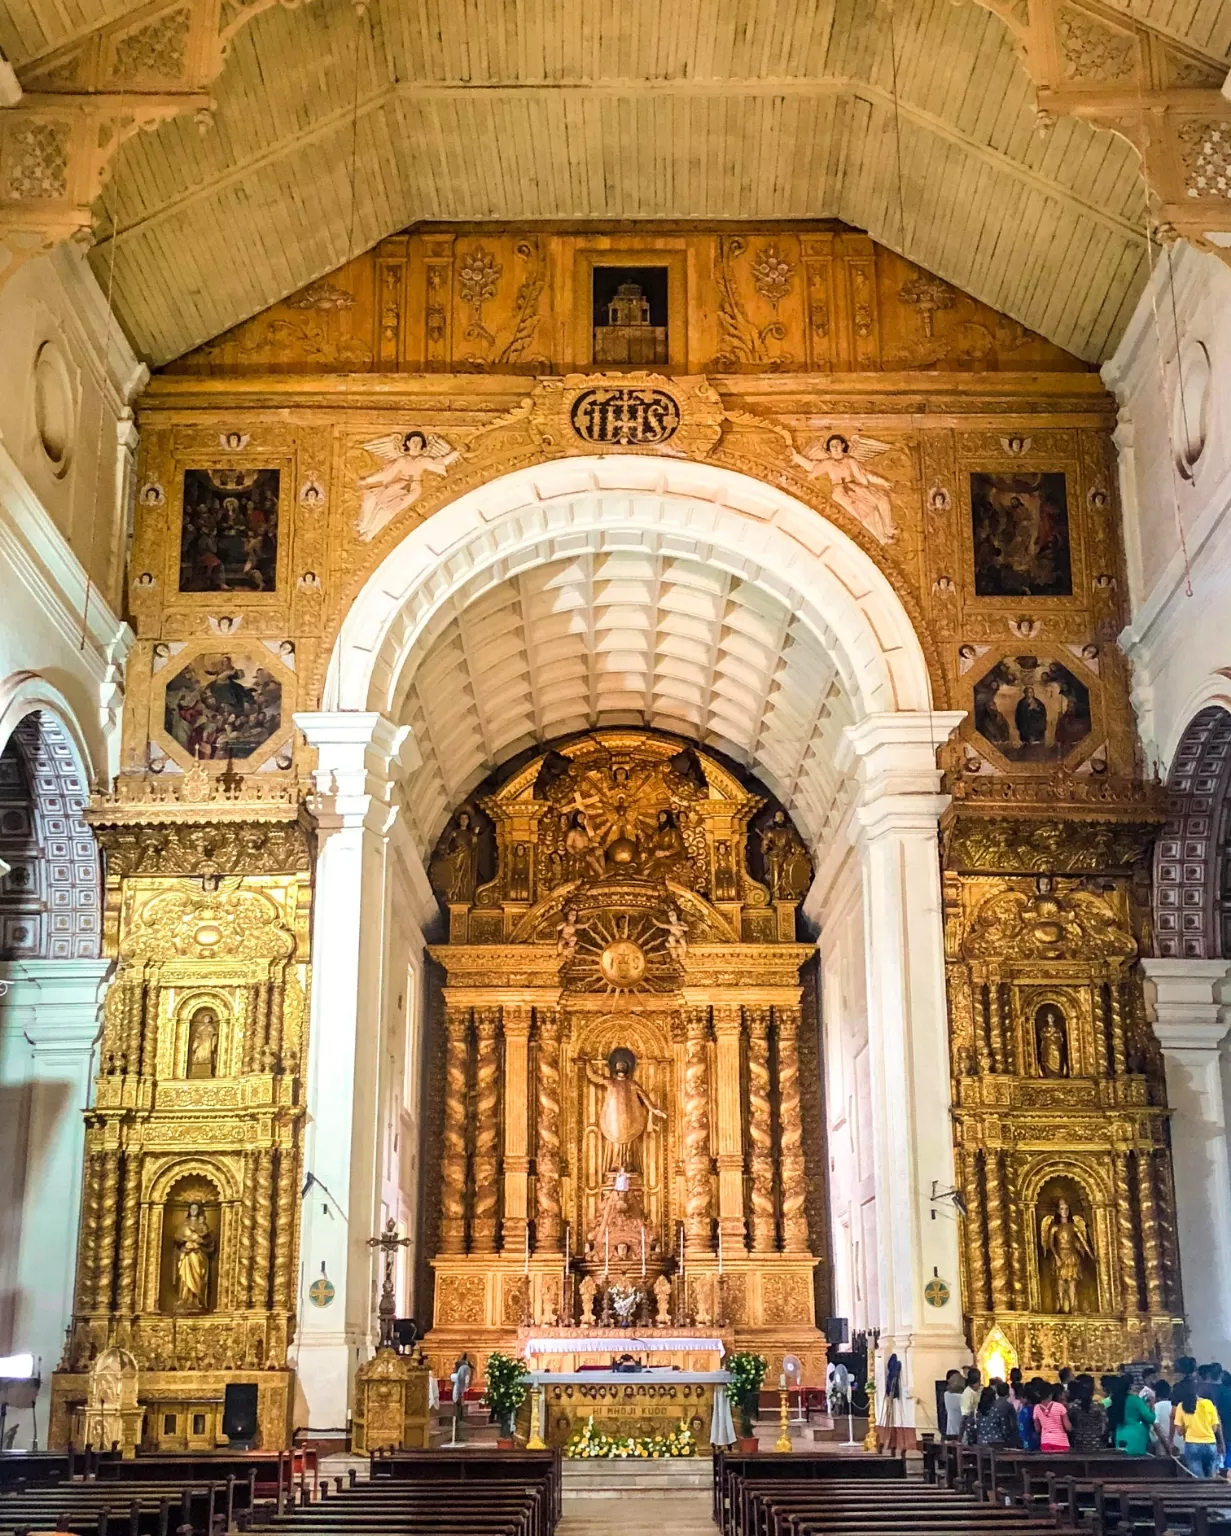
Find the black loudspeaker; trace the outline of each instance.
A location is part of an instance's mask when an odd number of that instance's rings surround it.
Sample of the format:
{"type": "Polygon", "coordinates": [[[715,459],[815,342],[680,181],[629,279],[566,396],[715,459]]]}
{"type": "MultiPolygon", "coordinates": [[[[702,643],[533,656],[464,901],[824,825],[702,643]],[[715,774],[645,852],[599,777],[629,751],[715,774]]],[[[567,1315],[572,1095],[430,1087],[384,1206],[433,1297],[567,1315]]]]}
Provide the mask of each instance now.
{"type": "Polygon", "coordinates": [[[827,1342],[832,1345],[844,1344],[848,1342],[848,1319],[841,1317],[827,1317],[824,1323],[824,1331],[827,1342]]]}
{"type": "Polygon", "coordinates": [[[229,1383],[225,1388],[222,1432],[236,1449],[247,1449],[258,1436],[258,1387],[254,1384],[229,1383]]]}

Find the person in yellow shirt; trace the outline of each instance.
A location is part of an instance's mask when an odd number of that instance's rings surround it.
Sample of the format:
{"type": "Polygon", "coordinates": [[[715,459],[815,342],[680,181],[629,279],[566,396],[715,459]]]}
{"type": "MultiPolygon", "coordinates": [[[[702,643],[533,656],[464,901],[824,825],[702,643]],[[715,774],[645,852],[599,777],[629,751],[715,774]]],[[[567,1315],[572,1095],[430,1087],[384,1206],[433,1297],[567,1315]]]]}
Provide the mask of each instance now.
{"type": "Polygon", "coordinates": [[[1225,1449],[1222,1425],[1214,1402],[1208,1398],[1199,1396],[1196,1383],[1190,1380],[1183,1383],[1177,1405],[1173,1413],[1168,1445],[1170,1451],[1176,1432],[1184,1435],[1183,1458],[1189,1471],[1196,1477],[1213,1478],[1221,1465],[1225,1449]]]}

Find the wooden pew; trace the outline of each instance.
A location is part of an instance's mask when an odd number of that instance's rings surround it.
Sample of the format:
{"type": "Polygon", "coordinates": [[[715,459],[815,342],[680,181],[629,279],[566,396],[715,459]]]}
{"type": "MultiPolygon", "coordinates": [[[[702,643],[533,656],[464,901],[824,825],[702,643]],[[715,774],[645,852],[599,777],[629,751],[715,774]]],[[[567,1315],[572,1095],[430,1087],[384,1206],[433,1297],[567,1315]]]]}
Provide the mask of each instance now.
{"type": "Polygon", "coordinates": [[[904,1457],[879,1455],[848,1456],[819,1453],[800,1453],[779,1457],[733,1453],[715,1447],[713,1466],[714,1522],[729,1536],[734,1529],[733,1493],[742,1477],[755,1477],[759,1479],[884,1481],[905,1482],[906,1464],[904,1457]]]}

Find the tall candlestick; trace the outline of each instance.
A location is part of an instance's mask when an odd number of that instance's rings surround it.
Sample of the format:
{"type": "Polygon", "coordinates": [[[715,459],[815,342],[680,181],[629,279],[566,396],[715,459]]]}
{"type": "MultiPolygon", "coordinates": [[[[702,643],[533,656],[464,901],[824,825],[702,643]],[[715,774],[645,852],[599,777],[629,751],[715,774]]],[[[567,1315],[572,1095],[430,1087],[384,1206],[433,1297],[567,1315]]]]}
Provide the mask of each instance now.
{"type": "Polygon", "coordinates": [[[604,1278],[607,1278],[609,1271],[609,1230],[605,1230],[604,1237],[604,1278]]]}
{"type": "Polygon", "coordinates": [[[530,1240],[529,1223],[527,1222],[525,1230],[524,1259],[524,1274],[528,1276],[530,1265],[530,1240]]]}
{"type": "Polygon", "coordinates": [[[646,1275],[645,1230],[643,1225],[641,1231],[641,1273],[643,1280],[646,1275]]]}
{"type": "Polygon", "coordinates": [[[723,1272],[723,1254],[722,1233],[721,1226],[719,1226],[718,1235],[718,1272],[720,1276],[723,1272]]]}

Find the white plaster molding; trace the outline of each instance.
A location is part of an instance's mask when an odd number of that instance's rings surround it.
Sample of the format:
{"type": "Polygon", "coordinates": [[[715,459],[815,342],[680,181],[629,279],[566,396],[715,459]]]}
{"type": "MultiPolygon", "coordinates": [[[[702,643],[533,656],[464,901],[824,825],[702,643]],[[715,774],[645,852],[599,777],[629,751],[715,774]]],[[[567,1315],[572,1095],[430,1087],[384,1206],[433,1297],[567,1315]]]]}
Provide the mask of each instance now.
{"type": "Polygon", "coordinates": [[[1205,960],[1173,958],[1145,958],[1140,962],[1147,980],[1146,1001],[1152,1012],[1155,1032],[1165,1051],[1216,1051],[1227,1035],[1231,1022],[1222,994],[1223,985],[1231,981],[1231,962],[1224,960],[1205,960]]]}

